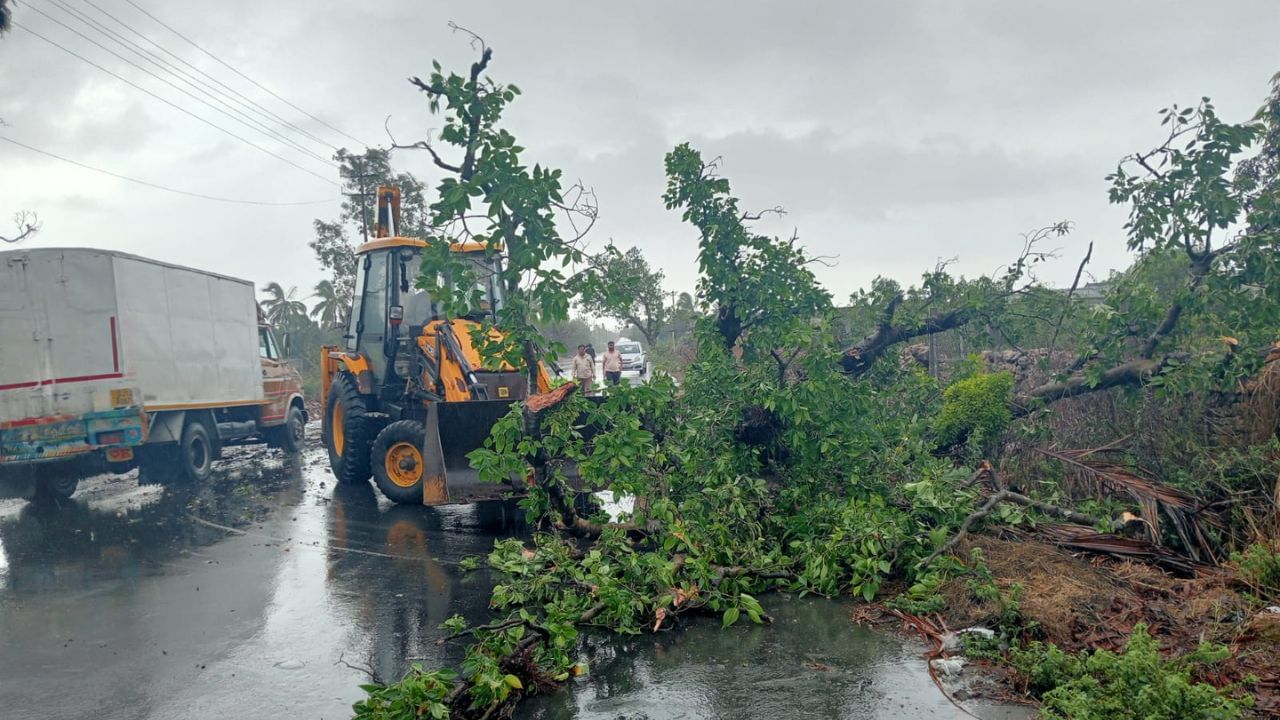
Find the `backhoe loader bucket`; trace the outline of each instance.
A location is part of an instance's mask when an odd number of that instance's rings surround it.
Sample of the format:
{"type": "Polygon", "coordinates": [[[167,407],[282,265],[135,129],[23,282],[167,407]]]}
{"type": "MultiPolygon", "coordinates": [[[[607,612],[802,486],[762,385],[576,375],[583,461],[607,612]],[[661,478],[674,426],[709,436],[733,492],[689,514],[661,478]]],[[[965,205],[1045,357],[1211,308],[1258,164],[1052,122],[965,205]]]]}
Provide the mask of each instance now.
{"type": "MultiPolygon", "coordinates": [[[[485,400],[453,403],[431,403],[425,425],[427,434],[423,446],[425,450],[424,505],[466,502],[496,498],[511,490],[511,486],[481,481],[477,472],[470,467],[467,454],[483,446],[493,427],[519,401],[507,400],[485,400]]],[[[581,419],[582,424],[581,433],[586,440],[594,434],[595,428],[588,426],[585,414],[581,419]]],[[[589,401],[602,402],[604,398],[600,396],[589,396],[589,401]]]]}
{"type": "Polygon", "coordinates": [[[454,403],[431,403],[428,407],[424,445],[425,454],[424,505],[465,502],[498,497],[511,488],[499,484],[482,482],[469,464],[467,454],[476,449],[481,448],[496,422],[510,411],[513,400],[482,400],[454,403]]]}

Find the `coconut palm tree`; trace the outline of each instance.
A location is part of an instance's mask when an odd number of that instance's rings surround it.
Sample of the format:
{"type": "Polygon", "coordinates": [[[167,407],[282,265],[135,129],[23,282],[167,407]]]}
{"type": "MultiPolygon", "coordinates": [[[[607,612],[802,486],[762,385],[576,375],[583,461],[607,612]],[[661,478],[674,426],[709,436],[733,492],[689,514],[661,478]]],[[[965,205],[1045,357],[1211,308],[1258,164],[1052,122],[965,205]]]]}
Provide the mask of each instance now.
{"type": "Polygon", "coordinates": [[[310,317],[315,320],[324,328],[344,327],[346,323],[349,303],[339,292],[331,280],[321,280],[315,287],[315,294],[311,297],[318,298],[317,302],[310,311],[310,317]]]}
{"type": "Polygon", "coordinates": [[[287,331],[300,323],[305,324],[309,322],[306,304],[296,298],[297,288],[292,286],[287,292],[278,282],[272,282],[261,289],[268,297],[261,303],[268,321],[277,328],[283,331],[287,331]]]}
{"type": "Polygon", "coordinates": [[[688,292],[680,292],[678,296],[678,300],[676,304],[676,311],[691,315],[695,312],[693,296],[688,292]]]}

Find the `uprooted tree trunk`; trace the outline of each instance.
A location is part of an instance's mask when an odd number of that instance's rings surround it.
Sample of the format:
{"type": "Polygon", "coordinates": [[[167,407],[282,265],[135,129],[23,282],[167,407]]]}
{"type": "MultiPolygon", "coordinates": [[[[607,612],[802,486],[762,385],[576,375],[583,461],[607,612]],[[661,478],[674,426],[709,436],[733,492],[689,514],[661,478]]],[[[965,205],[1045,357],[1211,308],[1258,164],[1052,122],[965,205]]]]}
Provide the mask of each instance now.
{"type": "Polygon", "coordinates": [[[894,345],[914,338],[943,332],[963,326],[975,317],[975,313],[966,308],[955,309],[917,324],[905,326],[893,324],[893,317],[905,297],[898,293],[887,304],[875,329],[854,345],[844,350],[840,362],[843,371],[856,377],[865,374],[894,345]]]}

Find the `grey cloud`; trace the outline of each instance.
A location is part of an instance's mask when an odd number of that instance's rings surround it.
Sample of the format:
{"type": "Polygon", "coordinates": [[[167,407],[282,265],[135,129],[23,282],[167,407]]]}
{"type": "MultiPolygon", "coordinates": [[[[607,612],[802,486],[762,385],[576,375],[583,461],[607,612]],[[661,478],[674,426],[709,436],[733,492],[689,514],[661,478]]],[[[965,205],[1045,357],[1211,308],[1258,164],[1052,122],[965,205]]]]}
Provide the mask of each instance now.
{"type": "MultiPolygon", "coordinates": [[[[666,271],[672,289],[689,289],[696,282],[694,233],[661,205],[663,154],[682,139],[724,159],[724,171],[749,207],[784,205],[791,214],[768,230],[786,233],[794,226],[814,252],[841,255],[841,266],[819,273],[839,298],[880,272],[911,280],[938,258],[960,254],[962,272],[987,271],[1018,249],[1018,232],[1066,217],[1077,221],[1079,240],[1097,239],[1096,266],[1121,266],[1123,209],[1108,205],[1102,178],[1120,156],[1155,141],[1157,107],[1212,95],[1227,118],[1247,118],[1265,96],[1267,79],[1279,66],[1280,8],[1271,0],[1241,0],[1214,4],[1157,0],[1057,4],[1001,2],[795,3],[734,2],[611,4],[555,0],[539,3],[451,3],[399,0],[362,5],[334,0],[264,3],[254,0],[139,2],[287,99],[369,143],[386,143],[382,120],[389,114],[403,139],[420,137],[439,123],[404,77],[428,72],[434,57],[450,68],[465,68],[475,51],[445,24],[451,19],[482,34],[496,50],[492,75],[526,90],[508,117],[530,160],[553,164],[598,190],[602,215],[595,239],[639,246],[666,271]]],[[[307,245],[311,219],[335,215],[337,189],[214,132],[17,30],[0,40],[0,114],[37,145],[134,176],[210,194],[273,200],[333,199],[332,206],[274,209],[213,205],[112,182],[0,147],[0,174],[0,216],[38,200],[47,208],[41,244],[95,244],[146,253],[249,277],[308,287],[319,277],[307,245]],[[133,101],[106,114],[75,100],[114,92],[133,101]]],[[[96,1],[336,146],[354,144],[263,94],[139,16],[122,0],[96,1]]],[[[431,183],[439,176],[422,154],[398,153],[394,162],[431,183]]],[[[1075,256],[1048,270],[1070,280],[1075,256]]],[[[17,20],[39,24],[22,4],[17,20]]],[[[292,159],[298,155],[258,139],[292,159]]]]}
{"type": "Polygon", "coordinates": [[[1021,152],[991,144],[978,147],[958,136],[934,136],[906,142],[899,140],[846,143],[830,128],[786,138],[776,133],[753,132],[694,142],[705,154],[724,157],[724,173],[757,196],[757,203],[783,205],[799,213],[809,211],[843,211],[879,218],[889,209],[909,205],[949,204],[1044,193],[1091,179],[1090,169],[1077,158],[1021,152]],[[772,193],[776,201],[760,195],[772,193]]]}

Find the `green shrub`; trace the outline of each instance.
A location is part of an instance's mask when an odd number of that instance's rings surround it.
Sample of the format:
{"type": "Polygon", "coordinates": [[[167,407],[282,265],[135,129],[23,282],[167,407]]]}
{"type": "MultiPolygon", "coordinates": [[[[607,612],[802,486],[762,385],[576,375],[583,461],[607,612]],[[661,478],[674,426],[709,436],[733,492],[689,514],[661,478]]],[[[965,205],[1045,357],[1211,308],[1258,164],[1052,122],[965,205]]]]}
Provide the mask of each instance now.
{"type": "Polygon", "coordinates": [[[945,600],[940,593],[942,587],[949,578],[949,573],[934,571],[928,572],[917,578],[915,582],[904,592],[895,597],[888,600],[885,605],[891,608],[918,615],[942,611],[945,607],[945,600]]]}
{"type": "Polygon", "coordinates": [[[1274,546],[1263,543],[1258,543],[1249,546],[1242,552],[1232,554],[1230,559],[1238,565],[1240,577],[1259,594],[1273,594],[1280,591],[1280,554],[1274,546]]]}
{"type": "Polygon", "coordinates": [[[996,373],[982,373],[954,382],[944,391],[942,409],[937,419],[935,431],[939,444],[949,446],[967,442],[971,447],[982,448],[994,442],[1013,419],[1009,405],[1014,383],[1014,376],[1008,372],[996,373]]]}
{"type": "Polygon", "coordinates": [[[1252,698],[1248,696],[1238,699],[1231,697],[1232,688],[1220,689],[1206,683],[1193,682],[1190,675],[1198,666],[1220,662],[1231,654],[1226,648],[1203,645],[1197,651],[1173,660],[1166,660],[1159,654],[1159,645],[1148,633],[1145,624],[1137,624],[1123,655],[1104,650],[1072,655],[1054,646],[1036,642],[1010,651],[1009,662],[1027,676],[1029,689],[1042,694],[1040,717],[1082,720],[1180,720],[1186,718],[1232,719],[1242,717],[1242,710],[1252,706],[1252,698]]]}

